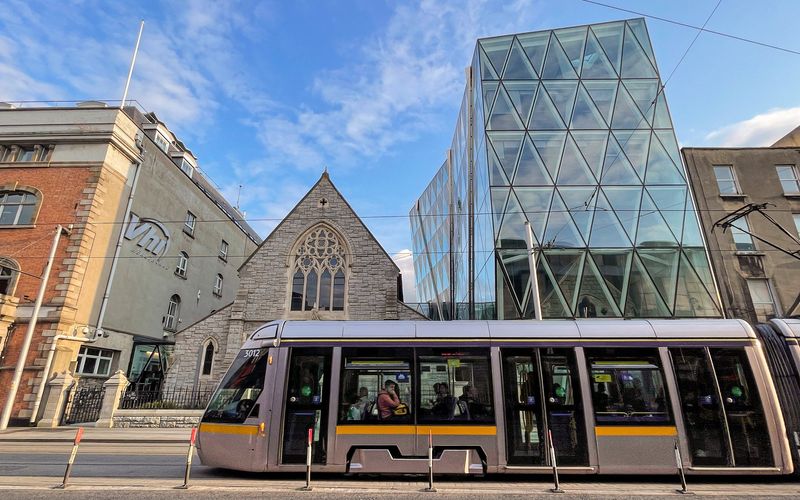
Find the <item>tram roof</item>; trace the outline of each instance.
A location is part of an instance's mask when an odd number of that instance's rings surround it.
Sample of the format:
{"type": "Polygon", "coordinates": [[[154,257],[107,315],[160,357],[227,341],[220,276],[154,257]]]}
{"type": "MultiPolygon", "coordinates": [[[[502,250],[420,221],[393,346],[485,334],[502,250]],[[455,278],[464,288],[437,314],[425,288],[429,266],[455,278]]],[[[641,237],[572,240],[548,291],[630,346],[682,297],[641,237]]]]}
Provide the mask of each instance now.
{"type": "Polygon", "coordinates": [[[790,318],[784,319],[774,319],[770,320],[770,324],[785,337],[790,338],[800,338],[800,319],[790,318]]]}
{"type": "MultiPolygon", "coordinates": [[[[506,321],[449,321],[445,322],[423,321],[294,321],[272,322],[258,329],[253,339],[269,339],[278,336],[283,339],[325,338],[336,339],[456,339],[560,338],[589,339],[606,338],[624,339],[743,338],[756,338],[752,328],[742,320],[696,319],[676,320],[585,320],[506,321]],[[269,326],[283,323],[279,336],[276,329],[269,326]]],[[[797,325],[800,336],[800,321],[797,325]]]]}

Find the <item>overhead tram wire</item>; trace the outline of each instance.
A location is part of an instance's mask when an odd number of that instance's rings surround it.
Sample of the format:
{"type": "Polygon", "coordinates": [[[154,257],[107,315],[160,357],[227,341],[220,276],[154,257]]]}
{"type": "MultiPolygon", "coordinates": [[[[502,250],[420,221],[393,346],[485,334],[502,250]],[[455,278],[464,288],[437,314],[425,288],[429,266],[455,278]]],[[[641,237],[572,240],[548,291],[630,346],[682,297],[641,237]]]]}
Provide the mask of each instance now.
{"type": "Polygon", "coordinates": [[[696,30],[739,41],[796,55],[800,55],[800,51],[752,39],[715,30],[706,29],[704,25],[701,27],[667,18],[628,9],[594,0],[579,0],[585,3],[592,4],[640,16],[647,18],[672,24],[696,30]]]}

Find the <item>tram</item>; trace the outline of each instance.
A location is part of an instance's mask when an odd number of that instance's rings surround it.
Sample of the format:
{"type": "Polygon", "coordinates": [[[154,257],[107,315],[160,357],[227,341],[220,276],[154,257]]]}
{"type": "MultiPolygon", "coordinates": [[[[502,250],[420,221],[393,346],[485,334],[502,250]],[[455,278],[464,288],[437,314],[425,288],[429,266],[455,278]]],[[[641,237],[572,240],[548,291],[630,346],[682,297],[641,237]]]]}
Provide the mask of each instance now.
{"type": "MultiPolygon", "coordinates": [[[[449,474],[524,473],[551,472],[549,448],[553,445],[559,472],[579,474],[674,474],[676,443],[687,474],[793,474],[800,444],[796,418],[788,429],[761,337],[750,325],[741,320],[588,320],[574,321],[281,321],[265,324],[250,335],[212,397],[199,426],[198,453],[205,465],[248,471],[303,471],[310,434],[314,471],[352,473],[426,473],[429,435],[433,442],[434,471],[449,474]]],[[[782,347],[784,364],[800,363],[782,347]]]]}

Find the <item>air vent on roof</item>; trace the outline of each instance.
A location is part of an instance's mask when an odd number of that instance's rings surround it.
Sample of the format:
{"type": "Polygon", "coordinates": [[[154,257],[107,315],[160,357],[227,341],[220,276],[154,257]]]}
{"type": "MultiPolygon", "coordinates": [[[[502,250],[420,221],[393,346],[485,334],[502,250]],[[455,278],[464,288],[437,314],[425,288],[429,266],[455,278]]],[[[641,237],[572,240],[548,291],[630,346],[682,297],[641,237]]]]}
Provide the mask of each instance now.
{"type": "Polygon", "coordinates": [[[76,107],[81,108],[105,108],[108,106],[107,103],[100,101],[93,101],[84,101],[76,103],[76,107]]]}

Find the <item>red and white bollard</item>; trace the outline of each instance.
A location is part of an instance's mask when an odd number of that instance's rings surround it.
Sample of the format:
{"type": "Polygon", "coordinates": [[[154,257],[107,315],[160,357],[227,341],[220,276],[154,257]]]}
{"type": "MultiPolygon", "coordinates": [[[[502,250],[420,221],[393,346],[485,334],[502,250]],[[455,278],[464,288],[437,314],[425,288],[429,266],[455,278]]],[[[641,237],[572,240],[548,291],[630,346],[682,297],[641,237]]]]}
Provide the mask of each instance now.
{"type": "Polygon", "coordinates": [[[77,431],[76,435],[74,439],[72,450],[68,460],[63,480],[61,485],[55,487],[57,488],[62,489],[67,487],[72,468],[77,454],[79,445],[84,433],[84,428],[80,427],[77,431]]]}
{"type": "Polygon", "coordinates": [[[189,485],[190,472],[192,463],[198,429],[195,427],[193,427],[191,432],[188,453],[187,451],[186,466],[183,485],[176,488],[180,489],[188,489],[189,485]]]}
{"type": "Polygon", "coordinates": [[[306,474],[306,485],[301,489],[304,491],[312,491],[311,482],[311,472],[312,454],[313,432],[313,427],[308,429],[308,438],[306,458],[306,465],[307,469],[306,474]]]}
{"type": "Polygon", "coordinates": [[[432,435],[432,431],[433,430],[429,429],[428,450],[428,456],[429,482],[428,487],[423,491],[430,492],[435,492],[437,491],[434,486],[433,477],[433,456],[432,435]]]}
{"type": "Polygon", "coordinates": [[[548,430],[548,436],[550,457],[552,465],[553,470],[554,482],[554,487],[549,490],[553,493],[564,493],[564,490],[561,489],[558,474],[557,465],[556,454],[551,432],[552,431],[548,430]]]}

